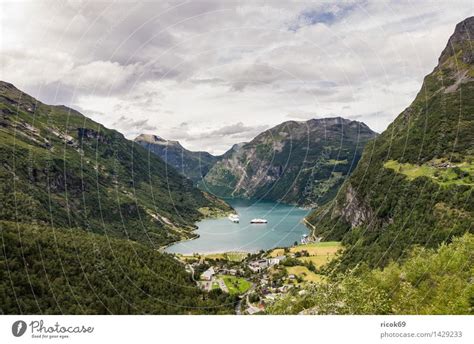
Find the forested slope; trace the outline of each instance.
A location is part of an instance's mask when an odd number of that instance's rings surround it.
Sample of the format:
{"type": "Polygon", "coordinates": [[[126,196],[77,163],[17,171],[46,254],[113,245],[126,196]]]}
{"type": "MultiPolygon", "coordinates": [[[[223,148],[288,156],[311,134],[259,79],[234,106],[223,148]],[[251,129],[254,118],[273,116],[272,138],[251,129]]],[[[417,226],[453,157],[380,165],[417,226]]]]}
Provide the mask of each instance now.
{"type": "Polygon", "coordinates": [[[315,234],[329,240],[342,240],[348,246],[342,259],[341,268],[354,266],[361,261],[373,266],[384,266],[392,259],[403,258],[413,244],[432,247],[473,230],[474,216],[474,200],[472,194],[474,183],[474,17],[470,17],[457,25],[433,72],[426,76],[420,91],[411,105],[401,113],[383,133],[367,145],[356,169],[341,189],[334,201],[312,213],[307,219],[316,227],[315,234]]]}

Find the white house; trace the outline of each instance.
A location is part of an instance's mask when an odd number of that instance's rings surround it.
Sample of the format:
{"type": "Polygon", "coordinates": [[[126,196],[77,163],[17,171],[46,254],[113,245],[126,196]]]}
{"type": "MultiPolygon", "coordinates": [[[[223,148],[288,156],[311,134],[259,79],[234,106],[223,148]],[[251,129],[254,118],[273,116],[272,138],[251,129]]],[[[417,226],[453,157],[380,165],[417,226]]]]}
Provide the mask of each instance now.
{"type": "Polygon", "coordinates": [[[210,267],[210,268],[201,274],[201,279],[209,281],[212,280],[213,275],[214,277],[215,272],[213,268],[214,267],[210,267]]]}
{"type": "Polygon", "coordinates": [[[280,262],[284,261],[286,258],[287,257],[283,255],[281,256],[273,257],[268,259],[268,265],[270,265],[271,266],[280,264],[280,262]]]}
{"type": "Polygon", "coordinates": [[[255,272],[258,272],[268,267],[268,261],[264,259],[262,260],[254,261],[249,263],[249,269],[255,272]]]}

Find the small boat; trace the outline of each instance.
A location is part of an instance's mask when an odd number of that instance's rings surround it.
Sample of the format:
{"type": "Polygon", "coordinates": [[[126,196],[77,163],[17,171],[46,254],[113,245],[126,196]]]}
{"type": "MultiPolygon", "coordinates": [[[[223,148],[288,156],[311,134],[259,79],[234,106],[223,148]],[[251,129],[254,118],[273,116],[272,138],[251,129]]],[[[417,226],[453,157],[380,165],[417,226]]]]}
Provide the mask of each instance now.
{"type": "Polygon", "coordinates": [[[266,219],[262,219],[256,218],[257,219],[253,219],[249,222],[252,224],[266,224],[268,221],[266,219]]]}
{"type": "Polygon", "coordinates": [[[228,218],[231,222],[238,223],[239,223],[240,220],[238,215],[234,214],[230,214],[228,217],[228,218]]]}

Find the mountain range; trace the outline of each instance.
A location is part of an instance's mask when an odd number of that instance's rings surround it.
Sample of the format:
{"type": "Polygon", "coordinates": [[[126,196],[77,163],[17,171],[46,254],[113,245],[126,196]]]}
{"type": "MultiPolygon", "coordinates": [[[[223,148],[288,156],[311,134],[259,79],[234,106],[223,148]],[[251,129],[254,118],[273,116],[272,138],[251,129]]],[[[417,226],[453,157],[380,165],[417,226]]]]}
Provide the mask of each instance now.
{"type": "Polygon", "coordinates": [[[248,143],[243,144],[227,154],[211,168],[200,185],[201,189],[206,190],[222,198],[237,197],[263,199],[308,206],[315,206],[323,203],[334,197],[343,181],[357,164],[365,144],[377,135],[363,123],[337,117],[333,118],[313,119],[301,122],[293,121],[284,122],[262,133],[248,143]]]}
{"type": "Polygon", "coordinates": [[[63,106],[52,106],[44,104],[20,91],[9,83],[0,82],[0,111],[1,139],[0,153],[4,162],[0,168],[2,192],[2,220],[49,223],[62,227],[78,227],[92,231],[140,241],[149,244],[160,245],[192,236],[195,221],[203,217],[202,208],[207,214],[209,208],[229,210],[228,206],[220,200],[193,187],[192,183],[162,161],[116,131],[108,129],[73,110],[63,106]],[[27,213],[16,210],[29,208],[27,213]]]}
{"type": "Polygon", "coordinates": [[[366,143],[378,135],[363,123],[337,117],[333,118],[313,119],[304,122],[288,121],[263,132],[249,142],[236,144],[227,152],[217,157],[204,152],[191,152],[185,149],[176,141],[168,141],[153,135],[141,135],[134,140],[156,154],[196,183],[203,190],[222,198],[237,198],[262,199],[315,207],[333,198],[343,181],[357,164],[366,143]]]}

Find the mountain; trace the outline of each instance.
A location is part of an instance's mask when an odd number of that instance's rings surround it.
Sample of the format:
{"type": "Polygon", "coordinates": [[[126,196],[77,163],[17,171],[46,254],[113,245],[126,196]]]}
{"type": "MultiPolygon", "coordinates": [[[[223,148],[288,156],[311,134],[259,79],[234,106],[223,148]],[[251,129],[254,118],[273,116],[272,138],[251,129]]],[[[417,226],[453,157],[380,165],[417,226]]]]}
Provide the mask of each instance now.
{"type": "Polygon", "coordinates": [[[377,135],[363,123],[338,117],[336,118],[314,119],[304,122],[291,121],[285,122],[262,133],[250,142],[235,146],[228,152],[211,169],[200,184],[200,188],[221,197],[260,198],[310,206],[323,203],[334,196],[342,182],[356,165],[365,144],[377,135]]]}
{"type": "Polygon", "coordinates": [[[420,91],[410,106],[403,111],[383,133],[367,145],[356,169],[342,187],[337,197],[330,203],[312,213],[307,219],[315,226],[315,234],[326,239],[342,239],[348,248],[342,258],[341,268],[351,267],[362,261],[372,266],[384,266],[391,260],[405,257],[408,248],[413,245],[436,247],[440,244],[464,233],[473,231],[474,215],[474,134],[474,17],[470,17],[457,25],[439,59],[439,63],[430,74],[425,77],[420,91]]]}
{"type": "Polygon", "coordinates": [[[195,152],[185,149],[178,141],[166,140],[158,136],[154,135],[140,134],[134,141],[144,147],[152,153],[158,156],[168,164],[172,166],[183,175],[190,179],[196,184],[205,176],[210,169],[220,158],[205,152],[195,152]]]}
{"type": "Polygon", "coordinates": [[[15,88],[12,84],[0,81],[0,154],[3,160],[0,166],[1,198],[0,220],[51,225],[56,227],[85,229],[89,231],[139,241],[147,245],[158,246],[193,236],[194,222],[202,218],[204,213],[230,210],[227,205],[214,197],[195,188],[190,181],[165,164],[160,158],[148,154],[146,149],[126,139],[117,131],[108,129],[76,111],[63,106],[53,106],[44,104],[15,88]]]}
{"type": "Polygon", "coordinates": [[[209,213],[220,213],[230,210],[225,203],[195,188],[190,181],[139,145],[128,140],[116,131],[108,129],[68,107],[46,105],[15,88],[12,84],[0,81],[0,188],[0,234],[3,249],[0,257],[0,314],[159,314],[232,313],[236,299],[225,295],[201,292],[182,265],[171,256],[158,251],[155,247],[193,236],[194,222],[209,213]]]}

